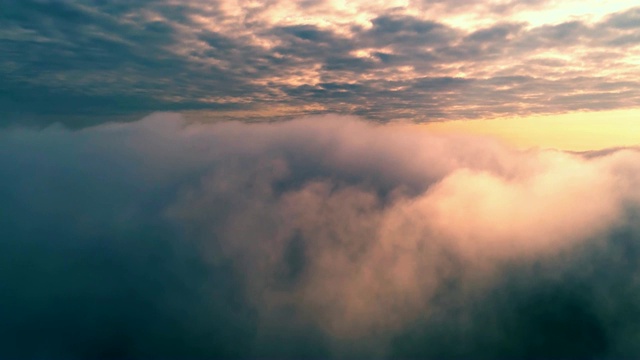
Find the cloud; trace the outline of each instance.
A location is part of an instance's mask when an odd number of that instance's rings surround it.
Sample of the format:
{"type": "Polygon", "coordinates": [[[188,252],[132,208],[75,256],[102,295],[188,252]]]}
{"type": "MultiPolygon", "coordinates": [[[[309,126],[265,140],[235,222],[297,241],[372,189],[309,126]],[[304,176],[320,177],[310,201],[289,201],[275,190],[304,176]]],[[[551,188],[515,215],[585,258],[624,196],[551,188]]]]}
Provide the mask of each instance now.
{"type": "Polygon", "coordinates": [[[0,340],[3,354],[17,356],[93,357],[204,356],[246,357],[347,356],[439,357],[462,356],[587,356],[612,357],[637,355],[637,280],[638,226],[640,171],[637,149],[621,149],[595,154],[575,154],[541,150],[517,151],[486,138],[430,134],[418,126],[399,123],[377,125],[350,117],[328,116],[259,124],[228,122],[213,124],[187,123],[177,114],[156,114],[135,123],[103,125],[74,131],[55,126],[40,130],[19,128],[0,131],[0,166],[5,173],[0,188],[1,317],[0,340]]]}
{"type": "Polygon", "coordinates": [[[569,18],[565,15],[596,7],[592,4],[573,5],[569,2],[520,1],[500,2],[485,1],[397,2],[351,2],[340,8],[329,2],[301,2],[273,1],[262,4],[228,0],[215,2],[189,1],[179,5],[169,1],[140,2],[133,5],[95,1],[49,2],[30,0],[18,3],[7,3],[0,22],[0,79],[5,85],[0,95],[3,126],[30,117],[45,125],[59,121],[75,126],[102,117],[107,119],[158,111],[206,110],[219,118],[228,118],[231,111],[253,118],[272,118],[275,104],[281,108],[277,115],[283,118],[322,113],[352,114],[383,121],[394,119],[428,120],[493,117],[500,115],[567,112],[577,110],[633,107],[639,105],[636,82],[637,64],[632,55],[638,44],[638,28],[633,26],[638,10],[622,2],[605,11],[598,7],[594,15],[569,18]],[[420,88],[419,84],[444,78],[458,79],[467,85],[456,88],[420,88]],[[527,78],[522,86],[507,88],[492,85],[503,76],[527,78]],[[327,91],[324,84],[339,86],[343,91],[327,91]],[[594,104],[593,99],[604,96],[608,99],[594,104]],[[607,92],[598,91],[602,86],[610,88],[607,92]],[[562,61],[562,66],[545,66],[562,61]]]}

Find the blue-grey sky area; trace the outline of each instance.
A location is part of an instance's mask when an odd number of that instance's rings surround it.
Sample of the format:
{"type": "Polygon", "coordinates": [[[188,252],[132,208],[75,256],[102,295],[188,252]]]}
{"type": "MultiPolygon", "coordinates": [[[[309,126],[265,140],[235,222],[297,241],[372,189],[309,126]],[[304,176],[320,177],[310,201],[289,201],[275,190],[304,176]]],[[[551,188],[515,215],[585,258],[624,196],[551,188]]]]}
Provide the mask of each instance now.
{"type": "Polygon", "coordinates": [[[138,116],[155,111],[198,111],[205,117],[250,119],[299,116],[305,114],[334,113],[358,115],[377,120],[406,119],[421,121],[612,109],[640,106],[639,74],[640,8],[624,0],[611,4],[597,0],[553,2],[543,0],[483,1],[296,1],[247,1],[241,0],[193,1],[1,0],[0,23],[0,113],[2,123],[61,121],[83,126],[111,117],[138,116]]]}

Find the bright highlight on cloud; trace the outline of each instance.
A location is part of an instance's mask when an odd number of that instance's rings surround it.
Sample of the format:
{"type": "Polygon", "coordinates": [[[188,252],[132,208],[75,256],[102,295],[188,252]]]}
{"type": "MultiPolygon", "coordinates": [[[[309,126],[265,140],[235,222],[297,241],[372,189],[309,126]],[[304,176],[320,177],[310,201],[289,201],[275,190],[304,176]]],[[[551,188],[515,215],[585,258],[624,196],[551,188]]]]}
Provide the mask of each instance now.
{"type": "Polygon", "coordinates": [[[416,131],[416,125],[398,124],[376,125],[351,117],[328,116],[262,124],[231,122],[192,124],[174,114],[156,114],[135,123],[103,125],[75,132],[54,126],[41,130],[15,128],[0,131],[0,166],[6,171],[0,187],[0,254],[5,271],[0,276],[4,296],[0,298],[0,338],[5,354],[33,356],[139,356],[176,355],[242,357],[269,356],[388,356],[392,357],[509,356],[570,356],[627,357],[637,355],[638,311],[637,265],[633,255],[640,251],[637,215],[640,205],[640,153],[631,149],[577,155],[552,150],[516,150],[486,138],[416,131]]]}

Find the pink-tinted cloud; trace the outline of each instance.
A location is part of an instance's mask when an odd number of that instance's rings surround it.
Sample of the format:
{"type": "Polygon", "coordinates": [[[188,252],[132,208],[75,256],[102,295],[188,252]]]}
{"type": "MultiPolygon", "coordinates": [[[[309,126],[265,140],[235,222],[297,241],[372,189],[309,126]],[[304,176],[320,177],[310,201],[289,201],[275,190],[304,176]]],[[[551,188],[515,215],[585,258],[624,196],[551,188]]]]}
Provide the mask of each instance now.
{"type": "Polygon", "coordinates": [[[602,236],[619,222],[628,206],[638,206],[636,192],[640,168],[631,161],[639,156],[635,151],[621,151],[605,157],[589,159],[556,151],[516,151],[483,138],[434,136],[409,125],[374,125],[348,118],[327,117],[264,125],[233,123],[213,125],[189,125],[182,133],[192,142],[191,136],[215,137],[211,146],[227,156],[237,153],[247,157],[245,165],[230,165],[214,172],[189,189],[168,214],[205,239],[217,239],[223,254],[232,258],[246,278],[249,292],[266,319],[283,308],[292,307],[306,321],[311,321],[335,338],[348,341],[400,331],[407,324],[440,309],[432,302],[445,282],[455,276],[466,286],[487,286],[508,262],[530,262],[567,251],[602,236]],[[287,276],[290,246],[301,246],[299,257],[304,266],[287,276]],[[227,207],[224,225],[208,217],[223,204],[227,207]],[[308,178],[298,173],[303,166],[317,167],[318,173],[308,178]]]}
{"type": "Polygon", "coordinates": [[[232,122],[209,124],[189,123],[177,114],[157,114],[134,123],[104,125],[76,131],[55,127],[43,129],[8,129],[0,132],[0,167],[6,171],[0,182],[0,258],[7,271],[0,272],[1,296],[0,352],[13,356],[37,354],[87,355],[115,353],[132,357],[183,356],[361,356],[429,357],[446,356],[528,357],[533,356],[636,355],[637,305],[637,273],[640,155],[636,150],[622,149],[585,155],[543,150],[519,151],[485,138],[431,134],[422,126],[402,123],[374,124],[352,117],[328,116],[259,124],[232,122]]]}
{"type": "Polygon", "coordinates": [[[424,121],[626,108],[639,106],[637,53],[639,41],[636,4],[631,0],[604,2],[599,0],[579,1],[320,1],[188,1],[179,4],[169,0],[132,5],[99,2],[43,2],[31,0],[9,5],[0,22],[0,74],[7,90],[0,98],[3,122],[25,121],[25,114],[87,126],[85,115],[115,117],[161,110],[193,111],[214,119],[257,119],[286,118],[323,113],[358,115],[377,120],[404,119],[424,121]]]}

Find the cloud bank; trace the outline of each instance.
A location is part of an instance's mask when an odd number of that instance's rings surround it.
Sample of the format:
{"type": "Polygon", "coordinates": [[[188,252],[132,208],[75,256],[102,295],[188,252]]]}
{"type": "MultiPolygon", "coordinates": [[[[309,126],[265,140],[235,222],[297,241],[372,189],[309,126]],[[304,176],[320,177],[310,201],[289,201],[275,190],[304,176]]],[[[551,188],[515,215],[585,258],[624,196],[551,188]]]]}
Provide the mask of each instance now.
{"type": "Polygon", "coordinates": [[[639,9],[635,0],[601,1],[492,0],[480,1],[283,1],[216,0],[109,2],[94,0],[81,1],[3,0],[0,18],[0,82],[0,126],[20,121],[46,125],[60,120],[77,127],[158,110],[203,112],[199,115],[218,119],[291,117],[323,113],[351,114],[378,120],[401,119],[420,120],[476,118],[630,108],[640,106],[638,48],[640,42],[639,9]]]}
{"type": "Polygon", "coordinates": [[[174,114],[156,114],[134,123],[103,125],[76,131],[55,127],[38,130],[19,128],[0,131],[0,166],[4,173],[0,189],[0,294],[0,347],[5,355],[81,357],[207,356],[422,357],[588,356],[601,357],[637,356],[640,308],[636,303],[638,288],[640,152],[623,149],[586,156],[546,150],[517,151],[487,138],[430,134],[418,126],[398,123],[377,125],[348,117],[328,116],[264,124],[239,123],[193,124],[174,114]]]}

